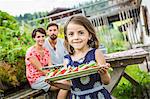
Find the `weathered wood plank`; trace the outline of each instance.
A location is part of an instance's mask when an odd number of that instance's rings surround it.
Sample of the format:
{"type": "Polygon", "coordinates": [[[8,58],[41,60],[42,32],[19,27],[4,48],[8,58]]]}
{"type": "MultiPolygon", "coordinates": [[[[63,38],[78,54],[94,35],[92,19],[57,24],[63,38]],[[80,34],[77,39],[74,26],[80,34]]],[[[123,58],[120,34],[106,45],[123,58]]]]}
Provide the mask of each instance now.
{"type": "Polygon", "coordinates": [[[34,96],[43,92],[42,90],[34,90],[30,88],[22,90],[20,92],[16,94],[12,94],[8,96],[5,97],[5,99],[19,99],[30,98],[34,96]]]}
{"type": "Polygon", "coordinates": [[[121,67],[125,67],[129,65],[138,64],[144,63],[142,62],[147,58],[145,57],[141,58],[137,58],[131,59],[133,58],[120,60],[112,61],[107,61],[106,59],[106,61],[112,65],[110,66],[116,68],[121,67]]]}
{"type": "Polygon", "coordinates": [[[32,91],[23,95],[20,96],[19,99],[31,98],[35,96],[36,95],[40,94],[44,92],[43,90],[35,90],[31,89],[32,91]]]}
{"type": "Polygon", "coordinates": [[[138,48],[136,49],[132,49],[125,51],[118,52],[107,54],[105,54],[105,59],[108,61],[114,61],[128,59],[133,59],[145,57],[149,55],[149,53],[143,49],[142,48],[138,48]]]}

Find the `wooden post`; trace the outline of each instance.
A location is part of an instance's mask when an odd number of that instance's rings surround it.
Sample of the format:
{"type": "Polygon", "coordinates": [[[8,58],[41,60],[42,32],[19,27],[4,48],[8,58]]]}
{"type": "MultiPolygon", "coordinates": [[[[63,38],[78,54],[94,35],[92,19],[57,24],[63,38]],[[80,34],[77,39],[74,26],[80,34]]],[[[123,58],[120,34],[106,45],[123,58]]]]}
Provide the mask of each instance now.
{"type": "MultiPolygon", "coordinates": [[[[145,8],[144,6],[141,6],[141,9],[143,20],[144,25],[143,25],[145,33],[148,35],[149,34],[148,31],[148,25],[146,13],[145,8]]],[[[142,32],[141,37],[142,44],[144,41],[144,34],[142,32]]]]}
{"type": "Polygon", "coordinates": [[[136,85],[134,86],[139,86],[140,84],[130,76],[124,71],[123,74],[124,77],[132,83],[130,84],[136,85]]]}

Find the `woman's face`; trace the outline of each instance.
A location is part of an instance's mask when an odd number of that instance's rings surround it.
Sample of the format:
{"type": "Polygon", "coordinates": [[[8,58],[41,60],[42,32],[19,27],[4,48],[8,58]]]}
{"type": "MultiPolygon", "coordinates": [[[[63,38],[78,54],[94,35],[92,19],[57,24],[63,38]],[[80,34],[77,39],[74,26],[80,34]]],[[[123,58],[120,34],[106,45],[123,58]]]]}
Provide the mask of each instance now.
{"type": "Polygon", "coordinates": [[[88,45],[87,43],[90,37],[89,32],[85,29],[86,28],[81,25],[76,24],[72,23],[69,23],[67,27],[66,36],[67,34],[68,41],[71,46],[76,50],[80,50],[86,47],[87,49],[88,45]]]}
{"type": "Polygon", "coordinates": [[[36,35],[34,39],[35,40],[37,45],[43,46],[45,39],[45,35],[39,32],[36,32],[36,35]]]}

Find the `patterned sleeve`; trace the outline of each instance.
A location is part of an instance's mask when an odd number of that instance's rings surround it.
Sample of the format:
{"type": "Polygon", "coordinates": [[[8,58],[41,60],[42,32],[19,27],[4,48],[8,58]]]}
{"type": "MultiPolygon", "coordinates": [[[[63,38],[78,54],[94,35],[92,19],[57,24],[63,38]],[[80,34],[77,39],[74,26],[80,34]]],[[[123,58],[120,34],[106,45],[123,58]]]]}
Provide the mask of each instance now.
{"type": "Polygon", "coordinates": [[[25,59],[28,60],[32,55],[33,57],[33,53],[31,48],[29,48],[26,53],[25,59]]]}

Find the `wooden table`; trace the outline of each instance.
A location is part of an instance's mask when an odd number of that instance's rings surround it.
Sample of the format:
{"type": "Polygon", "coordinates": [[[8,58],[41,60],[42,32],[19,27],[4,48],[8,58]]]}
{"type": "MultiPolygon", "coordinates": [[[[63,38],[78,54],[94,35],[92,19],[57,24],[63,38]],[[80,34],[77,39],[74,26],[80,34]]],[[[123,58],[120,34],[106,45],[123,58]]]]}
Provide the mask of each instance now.
{"type": "MultiPolygon", "coordinates": [[[[133,49],[125,51],[113,53],[111,54],[105,54],[106,61],[111,64],[111,67],[113,67],[113,72],[111,74],[111,80],[110,84],[105,86],[107,90],[111,93],[112,93],[113,89],[116,87],[119,82],[121,78],[121,77],[125,77],[128,80],[134,85],[139,85],[139,83],[125,72],[125,68],[130,65],[136,64],[140,64],[144,62],[144,60],[147,60],[147,57],[149,53],[145,51],[145,50],[141,48],[136,48],[138,49],[133,49]]],[[[148,66],[148,63],[147,64],[148,66]]]]}

